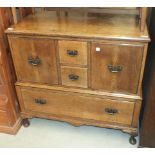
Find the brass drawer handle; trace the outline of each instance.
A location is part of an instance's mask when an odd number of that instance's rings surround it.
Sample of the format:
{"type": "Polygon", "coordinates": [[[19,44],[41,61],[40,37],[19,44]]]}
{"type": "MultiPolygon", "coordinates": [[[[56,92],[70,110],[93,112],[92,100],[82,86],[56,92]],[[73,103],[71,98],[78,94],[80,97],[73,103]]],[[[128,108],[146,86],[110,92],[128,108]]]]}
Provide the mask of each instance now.
{"type": "Polygon", "coordinates": [[[36,98],[35,100],[34,98],[35,103],[40,104],[41,105],[46,104],[47,101],[44,99],[40,99],[36,98]]]}
{"type": "Polygon", "coordinates": [[[39,57],[34,57],[36,58],[30,57],[28,59],[29,64],[34,65],[32,66],[37,66],[41,64],[41,61],[39,57]]]}
{"type": "Polygon", "coordinates": [[[67,53],[68,55],[73,57],[77,55],[78,53],[78,51],[76,50],[67,50],[67,53]]]}
{"type": "Polygon", "coordinates": [[[74,74],[70,74],[69,76],[68,74],[69,79],[73,81],[75,81],[79,79],[79,76],[74,74]]]}
{"type": "Polygon", "coordinates": [[[118,110],[116,109],[109,108],[105,108],[105,112],[110,115],[113,115],[118,113],[118,110]]]}
{"type": "Polygon", "coordinates": [[[121,72],[123,68],[122,66],[114,66],[110,64],[107,66],[110,72],[114,73],[121,72]]]}

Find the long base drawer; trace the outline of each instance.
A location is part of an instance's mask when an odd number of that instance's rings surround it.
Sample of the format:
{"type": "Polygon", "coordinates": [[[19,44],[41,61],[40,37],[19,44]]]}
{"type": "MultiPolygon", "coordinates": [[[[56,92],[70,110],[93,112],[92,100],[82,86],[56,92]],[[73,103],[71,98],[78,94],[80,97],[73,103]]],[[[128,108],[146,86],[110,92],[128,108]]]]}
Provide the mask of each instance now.
{"type": "Polygon", "coordinates": [[[64,115],[68,116],[81,118],[85,119],[89,119],[108,122],[113,123],[119,123],[127,125],[131,125],[133,112],[134,108],[134,102],[115,100],[99,98],[91,95],[82,95],[78,93],[64,92],[50,90],[34,88],[30,88],[22,87],[18,93],[22,93],[20,95],[22,100],[20,103],[22,108],[22,112],[27,112],[31,111],[36,112],[48,114],[64,115]]]}

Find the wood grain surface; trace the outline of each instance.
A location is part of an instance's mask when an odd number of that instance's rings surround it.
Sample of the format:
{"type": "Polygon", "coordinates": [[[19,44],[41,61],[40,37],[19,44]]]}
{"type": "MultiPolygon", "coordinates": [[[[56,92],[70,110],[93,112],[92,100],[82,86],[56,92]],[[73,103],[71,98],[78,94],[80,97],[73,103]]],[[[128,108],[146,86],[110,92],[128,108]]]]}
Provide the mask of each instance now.
{"type": "Polygon", "coordinates": [[[57,15],[57,13],[52,11],[51,12],[49,11],[50,12],[45,12],[37,13],[33,15],[30,15],[24,18],[25,19],[17,24],[16,24],[11,27],[13,29],[8,29],[6,32],[10,34],[25,34],[38,35],[59,36],[63,36],[68,37],[70,36],[78,38],[80,37],[87,38],[105,39],[120,40],[127,40],[132,41],[130,40],[141,41],[149,41],[148,33],[146,28],[142,34],[139,29],[139,24],[135,15],[121,15],[109,14],[95,15],[89,14],[85,17],[82,13],[82,15],[77,13],[71,13],[64,17],[64,15],[57,15]]]}
{"type": "Polygon", "coordinates": [[[10,37],[9,40],[11,45],[12,51],[13,60],[15,65],[18,81],[27,81],[43,83],[52,84],[58,84],[58,79],[56,61],[56,54],[55,45],[53,40],[45,39],[39,39],[31,38],[33,39],[26,38],[10,37]],[[34,59],[38,58],[40,60],[40,64],[36,65],[36,66],[28,62],[30,58],[34,59]]]}
{"type": "Polygon", "coordinates": [[[64,115],[83,118],[109,122],[121,123],[129,125],[131,124],[133,110],[134,106],[134,102],[130,102],[122,101],[122,102],[115,100],[110,100],[95,98],[90,97],[92,96],[85,96],[77,94],[70,93],[56,92],[47,90],[39,89],[21,89],[25,111],[32,111],[45,113],[50,114],[64,115]],[[110,108],[119,110],[117,114],[111,115],[105,112],[105,108],[110,108]],[[35,99],[39,99],[46,100],[46,103],[41,105],[35,102],[35,99]]]}

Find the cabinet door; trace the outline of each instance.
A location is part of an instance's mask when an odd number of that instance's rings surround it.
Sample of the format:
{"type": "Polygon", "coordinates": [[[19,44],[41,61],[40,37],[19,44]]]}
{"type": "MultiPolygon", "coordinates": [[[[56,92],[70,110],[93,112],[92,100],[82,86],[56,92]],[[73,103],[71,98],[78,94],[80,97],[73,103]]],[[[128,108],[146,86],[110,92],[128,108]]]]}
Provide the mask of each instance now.
{"type": "Polygon", "coordinates": [[[57,70],[56,61],[56,54],[54,41],[49,39],[37,38],[27,38],[13,37],[9,37],[9,39],[12,49],[12,55],[14,63],[18,81],[36,82],[41,83],[54,84],[58,84],[57,70]]]}
{"type": "Polygon", "coordinates": [[[92,43],[91,52],[91,83],[92,89],[101,89],[107,91],[115,92],[136,93],[137,91],[138,84],[140,73],[142,61],[143,50],[143,46],[141,45],[136,45],[110,44],[106,44],[92,43]]]}

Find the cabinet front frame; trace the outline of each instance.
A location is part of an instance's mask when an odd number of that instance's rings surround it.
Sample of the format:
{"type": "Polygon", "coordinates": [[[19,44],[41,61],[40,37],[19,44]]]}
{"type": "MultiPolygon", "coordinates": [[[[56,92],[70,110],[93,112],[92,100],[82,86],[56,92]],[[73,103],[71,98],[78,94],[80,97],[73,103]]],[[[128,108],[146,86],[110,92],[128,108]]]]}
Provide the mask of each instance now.
{"type": "MultiPolygon", "coordinates": [[[[127,40],[115,39],[115,38],[108,40],[101,39],[97,38],[86,38],[82,37],[76,38],[71,36],[67,37],[51,36],[41,36],[37,35],[33,36],[30,34],[22,35],[24,34],[8,34],[8,37],[17,37],[28,38],[32,38],[51,39],[55,40],[56,49],[57,57],[57,61],[58,61],[57,65],[58,75],[59,85],[61,85],[60,64],[58,48],[58,40],[75,41],[82,41],[87,42],[87,54],[88,78],[88,89],[91,89],[91,70],[90,66],[91,60],[90,52],[91,48],[91,43],[96,43],[96,42],[100,44],[114,44],[118,45],[119,44],[131,46],[143,46],[143,51],[142,64],[141,66],[139,79],[137,89],[137,93],[133,95],[137,95],[141,97],[141,85],[144,71],[146,55],[147,55],[147,51],[148,43],[144,41],[138,40],[140,41],[135,41],[131,39],[127,40]]],[[[127,94],[129,93],[125,93],[123,94],[127,94]]],[[[112,92],[115,93],[117,92],[112,92]]]]}

